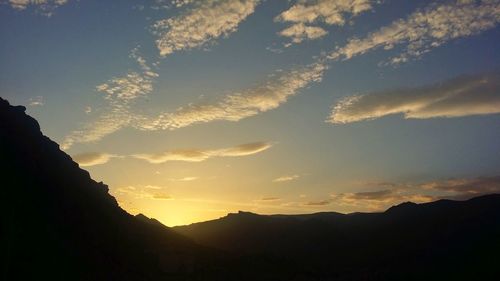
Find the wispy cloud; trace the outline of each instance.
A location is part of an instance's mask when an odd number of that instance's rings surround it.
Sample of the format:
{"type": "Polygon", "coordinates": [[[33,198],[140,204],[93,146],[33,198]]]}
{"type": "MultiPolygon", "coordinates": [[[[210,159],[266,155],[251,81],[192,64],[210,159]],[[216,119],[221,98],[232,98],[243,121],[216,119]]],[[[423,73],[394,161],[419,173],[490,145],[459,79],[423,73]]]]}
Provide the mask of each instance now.
{"type": "Polygon", "coordinates": [[[138,127],[144,130],[175,129],[184,127],[198,123],[203,123],[220,120],[235,121],[277,108],[288,100],[288,98],[294,95],[301,89],[306,87],[312,83],[321,81],[323,74],[328,67],[321,61],[303,67],[299,67],[288,72],[282,73],[278,78],[274,78],[263,85],[240,92],[227,95],[217,102],[209,104],[198,104],[190,105],[178,109],[172,113],[164,113],[154,118],[146,118],[139,123],[138,127]]]}
{"type": "Polygon", "coordinates": [[[217,150],[216,149],[215,154],[219,156],[230,157],[246,156],[258,153],[268,149],[272,146],[272,144],[268,142],[256,142],[254,143],[249,143],[236,146],[228,148],[217,150]]]}
{"type": "Polygon", "coordinates": [[[451,192],[451,194],[443,195],[444,198],[466,199],[484,194],[500,193],[500,176],[491,176],[489,177],[465,178],[461,178],[437,181],[433,181],[424,183],[420,185],[420,188],[427,190],[435,190],[440,191],[451,192]]]}
{"type": "Polygon", "coordinates": [[[277,201],[282,200],[278,197],[264,197],[259,200],[260,201],[268,201],[266,202],[273,201],[277,201]]]}
{"type": "Polygon", "coordinates": [[[173,5],[178,8],[182,7],[183,6],[189,5],[195,2],[195,0],[172,0],[171,3],[173,5]]]}
{"type": "Polygon", "coordinates": [[[130,106],[124,104],[120,102],[112,101],[108,109],[94,121],[85,124],[79,129],[73,131],[64,138],[61,145],[62,149],[66,150],[73,146],[76,143],[85,143],[99,141],[104,137],[115,132],[128,125],[132,122],[133,117],[130,113],[130,106]]]}
{"type": "Polygon", "coordinates": [[[73,160],[79,164],[79,165],[84,167],[97,165],[106,163],[112,158],[117,156],[114,155],[105,153],[93,152],[89,152],[91,153],[87,153],[77,154],[73,156],[72,155],[73,160]]]}
{"type": "Polygon", "coordinates": [[[385,190],[367,191],[365,192],[349,193],[331,194],[331,202],[338,205],[358,208],[369,211],[382,211],[389,207],[403,202],[410,201],[416,203],[423,203],[432,201],[436,199],[434,196],[416,193],[412,190],[396,189],[383,189],[385,190]]]}
{"type": "MultiPolygon", "coordinates": [[[[267,150],[272,146],[272,143],[266,142],[254,142],[221,149],[178,149],[159,153],[141,154],[135,154],[129,156],[139,159],[145,160],[151,163],[157,164],[172,161],[199,162],[215,157],[239,157],[251,155],[267,150]]],[[[72,157],[74,161],[80,164],[80,166],[90,166],[107,163],[111,158],[116,157],[123,158],[128,156],[97,152],[85,153],[77,154],[72,157]]],[[[172,181],[192,181],[198,179],[197,177],[183,177],[185,178],[169,179],[172,181]]]]}
{"type": "Polygon", "coordinates": [[[310,24],[323,23],[329,25],[337,25],[341,26],[345,24],[347,19],[355,16],[361,13],[372,9],[373,0],[300,0],[288,9],[276,17],[274,21],[285,22],[290,22],[294,24],[278,33],[279,35],[291,38],[293,43],[299,43],[305,40],[313,40],[324,36],[329,32],[318,26],[311,26],[310,24]]]}
{"type": "MultiPolygon", "coordinates": [[[[224,96],[214,103],[191,104],[180,108],[173,112],[162,113],[155,117],[149,117],[132,112],[132,106],[134,101],[138,98],[148,95],[152,89],[152,84],[156,75],[140,56],[132,53],[132,57],[136,59],[143,72],[130,72],[125,76],[111,79],[106,83],[98,86],[97,90],[103,92],[109,104],[107,111],[92,122],[87,123],[80,129],[74,131],[65,137],[61,145],[62,149],[69,149],[73,144],[78,143],[94,142],[127,126],[132,126],[139,129],[148,131],[177,129],[200,123],[205,123],[219,120],[236,121],[262,113],[276,108],[287,101],[289,97],[296,95],[299,91],[312,83],[321,81],[327,66],[323,59],[319,59],[314,63],[292,69],[287,72],[281,72],[262,85],[224,96]]],[[[184,158],[185,152],[179,152],[175,157],[184,158]]],[[[187,157],[191,159],[197,159],[196,157],[187,157]]]]}
{"type": "Polygon", "coordinates": [[[299,175],[289,175],[285,176],[282,176],[277,178],[272,181],[274,182],[283,182],[292,181],[297,179],[301,176],[299,175]]]}
{"type": "Polygon", "coordinates": [[[374,119],[393,114],[404,114],[405,118],[416,118],[421,119],[437,117],[454,117],[500,113],[500,72],[475,76],[464,76],[429,86],[411,89],[393,90],[375,93],[347,97],[336,104],[328,121],[338,124],[374,119]]]}
{"type": "Polygon", "coordinates": [[[104,93],[106,99],[113,100],[118,100],[126,102],[148,95],[153,89],[153,79],[159,75],[148,65],[143,57],[139,55],[138,48],[134,48],[131,52],[130,57],[137,63],[141,70],[140,72],[136,71],[129,71],[126,75],[119,77],[115,77],[106,82],[96,87],[97,91],[104,93]]]}
{"type": "MultiPolygon", "coordinates": [[[[485,194],[500,193],[500,176],[489,176],[487,177],[465,178],[459,178],[421,182],[406,182],[402,183],[396,182],[385,182],[375,186],[383,186],[389,188],[353,193],[341,193],[331,194],[330,199],[332,204],[369,211],[380,211],[394,205],[409,201],[416,203],[423,203],[433,201],[439,199],[455,199],[462,200],[485,194]]],[[[374,184],[367,183],[368,187],[374,184]]]]}
{"type": "Polygon", "coordinates": [[[176,178],[172,178],[168,180],[178,182],[183,182],[194,181],[198,179],[198,177],[189,176],[191,177],[176,178]]]}
{"type": "MultiPolygon", "coordinates": [[[[302,23],[298,23],[291,26],[279,32],[279,35],[286,37],[290,37],[293,43],[300,43],[305,40],[313,40],[324,36],[329,33],[321,27],[313,26],[308,26],[302,23]]],[[[288,46],[290,45],[285,45],[288,46]]]]}
{"type": "Polygon", "coordinates": [[[99,116],[94,121],[84,124],[83,128],[75,130],[65,137],[61,146],[64,149],[69,149],[73,144],[78,143],[94,142],[131,124],[137,118],[136,114],[132,114],[131,109],[133,102],[139,98],[147,96],[153,89],[154,78],[158,76],[146,62],[144,58],[139,55],[137,47],[131,51],[130,57],[138,64],[140,71],[130,71],[123,76],[113,78],[106,82],[96,87],[97,91],[103,93],[108,105],[105,112],[99,116]]]}
{"type": "Polygon", "coordinates": [[[304,206],[325,206],[331,204],[331,200],[328,199],[326,200],[310,201],[303,203],[304,206]]]}
{"type": "Polygon", "coordinates": [[[124,196],[130,197],[134,199],[143,199],[166,200],[170,200],[175,199],[171,195],[166,192],[164,187],[157,186],[151,185],[139,186],[129,186],[123,187],[116,189],[115,193],[120,197],[126,197],[124,196]]]}
{"type": "Polygon", "coordinates": [[[36,106],[43,106],[44,104],[44,100],[43,96],[35,96],[37,97],[30,98],[28,104],[28,105],[33,107],[36,106]]]}
{"type": "MultiPolygon", "coordinates": [[[[342,59],[348,59],[378,48],[391,49],[398,45],[402,45],[406,47],[403,53],[391,60],[394,63],[404,62],[413,57],[418,57],[432,49],[453,39],[474,35],[495,26],[500,19],[500,0],[459,0],[454,2],[440,5],[435,4],[413,13],[405,19],[398,20],[361,39],[356,38],[350,39],[346,45],[331,52],[326,60],[323,56],[311,64],[294,68],[287,72],[281,72],[259,86],[221,96],[213,102],[188,104],[173,111],[147,116],[132,113],[132,101],[147,95],[152,91],[154,80],[157,75],[136,52],[132,54],[142,71],[131,71],[123,76],[116,77],[96,88],[104,94],[110,105],[109,110],[95,121],[87,124],[82,129],[72,132],[64,141],[62,146],[65,150],[75,143],[95,141],[126,126],[130,126],[144,130],[172,130],[196,124],[221,120],[238,121],[277,108],[302,89],[321,80],[330,62],[342,59]]],[[[238,1],[222,0],[209,0],[190,3],[180,15],[155,23],[155,31],[158,36],[157,45],[164,56],[178,50],[185,50],[200,47],[235,31],[240,23],[253,12],[259,1],[243,0],[238,1]]],[[[336,1],[335,11],[327,12],[327,8],[321,9],[310,9],[305,7],[320,5],[330,1],[299,1],[289,10],[293,12],[282,14],[276,19],[303,25],[313,22],[322,22],[328,24],[343,24],[347,18],[372,9],[373,1],[336,1]],[[304,15],[299,17],[301,9],[305,9],[304,15]]],[[[347,108],[349,104],[357,102],[357,97],[343,101],[340,108],[347,108]]],[[[332,122],[349,122],[339,119],[331,119],[332,122]]]]}
{"type": "MultiPolygon", "coordinates": [[[[177,128],[191,124],[189,120],[190,116],[195,118],[196,112],[189,112],[181,110],[173,114],[163,114],[152,120],[141,115],[133,112],[133,102],[142,97],[149,95],[153,90],[153,84],[158,75],[146,62],[144,58],[139,55],[138,48],[134,48],[129,56],[136,61],[141,71],[130,71],[122,76],[115,77],[96,87],[97,91],[103,93],[108,105],[106,112],[92,122],[84,124],[82,128],[72,132],[64,138],[61,147],[68,150],[73,144],[97,141],[108,135],[113,133],[124,127],[129,126],[148,130],[171,129],[177,128]],[[166,116],[175,118],[165,120],[166,116]]],[[[253,13],[260,0],[208,0],[206,1],[174,1],[170,3],[178,7],[189,5],[188,9],[179,16],[159,21],[154,25],[155,33],[158,37],[157,43],[160,53],[164,56],[178,50],[184,50],[202,46],[213,41],[217,38],[228,35],[236,30],[238,25],[249,15],[253,13]]],[[[159,5],[165,5],[164,1],[155,1],[159,5]]],[[[238,98],[234,96],[229,98],[234,100],[238,98]]]]}
{"type": "Polygon", "coordinates": [[[66,4],[69,0],[9,0],[8,2],[12,8],[19,10],[24,10],[30,7],[34,7],[38,13],[49,17],[53,15],[54,10],[60,6],[66,4]]]}
{"type": "MultiPolygon", "coordinates": [[[[154,32],[158,37],[156,44],[162,56],[168,55],[176,51],[198,48],[212,42],[219,37],[226,36],[236,31],[239,24],[253,13],[260,0],[208,0],[192,2],[192,7],[180,15],[170,18],[158,21],[153,26],[154,32]]],[[[190,3],[191,1],[178,1],[174,4],[184,5],[186,2],[190,3]]]]}
{"type": "Polygon", "coordinates": [[[454,39],[471,36],[492,28],[500,21],[500,0],[457,0],[450,3],[438,5],[434,4],[413,13],[405,19],[396,20],[391,24],[380,29],[363,38],[353,38],[343,47],[338,49],[331,53],[330,58],[335,59],[341,58],[348,59],[377,48],[392,49],[397,45],[402,45],[406,48],[402,53],[392,58],[388,63],[395,64],[405,62],[412,58],[418,58],[432,49],[442,45],[454,39]]]}
{"type": "Polygon", "coordinates": [[[232,157],[252,155],[268,149],[273,145],[271,143],[263,142],[257,142],[253,143],[244,144],[228,148],[210,150],[206,149],[191,149],[173,150],[159,153],[149,154],[135,154],[133,157],[147,161],[154,164],[164,163],[170,161],[200,162],[215,157],[232,157]]]}
{"type": "Polygon", "coordinates": [[[195,162],[199,162],[204,161],[211,157],[211,151],[207,150],[207,151],[203,150],[193,149],[186,149],[182,150],[174,150],[165,152],[150,154],[137,154],[133,155],[135,158],[145,160],[151,163],[155,164],[164,163],[170,161],[178,161],[195,162]]]}

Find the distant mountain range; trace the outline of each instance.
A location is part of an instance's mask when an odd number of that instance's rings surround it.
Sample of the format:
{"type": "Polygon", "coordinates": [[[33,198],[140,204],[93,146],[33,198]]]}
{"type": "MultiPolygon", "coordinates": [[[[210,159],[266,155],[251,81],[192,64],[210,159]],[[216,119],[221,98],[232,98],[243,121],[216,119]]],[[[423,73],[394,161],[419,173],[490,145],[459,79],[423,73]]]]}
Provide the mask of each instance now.
{"type": "Polygon", "coordinates": [[[322,213],[303,215],[261,215],[245,212],[230,214],[220,219],[172,228],[178,232],[191,238],[199,244],[242,254],[262,254],[289,259],[326,276],[353,276],[342,280],[362,280],[360,276],[371,276],[367,280],[376,280],[372,276],[380,276],[381,280],[425,280],[485,280],[490,276],[500,276],[500,245],[500,195],[488,195],[464,201],[442,200],[426,204],[404,203],[393,207],[382,213],[356,213],[352,214],[322,213]]]}
{"type": "Polygon", "coordinates": [[[171,228],[142,215],[132,216],[118,206],[105,184],[96,182],[51,140],[43,135],[36,120],[26,115],[24,107],[10,105],[0,97],[0,175],[2,191],[1,218],[1,280],[288,280],[497,280],[500,275],[500,195],[487,195],[464,201],[442,200],[424,204],[403,203],[382,213],[358,213],[354,214],[322,213],[303,215],[276,215],[266,216],[242,212],[211,221],[171,228]]]}

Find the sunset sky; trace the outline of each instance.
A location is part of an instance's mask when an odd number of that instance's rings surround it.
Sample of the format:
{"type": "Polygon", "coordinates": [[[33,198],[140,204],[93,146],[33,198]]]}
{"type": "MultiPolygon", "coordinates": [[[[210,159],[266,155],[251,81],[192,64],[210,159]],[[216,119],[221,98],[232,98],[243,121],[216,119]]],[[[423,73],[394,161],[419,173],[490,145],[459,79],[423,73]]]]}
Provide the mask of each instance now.
{"type": "Polygon", "coordinates": [[[171,226],[213,219],[241,210],[264,214],[291,213],[378,211],[404,201],[425,202],[442,198],[465,198],[500,190],[500,0],[436,0],[432,1],[388,0],[148,0],[100,1],[96,0],[2,0],[0,6],[0,95],[12,104],[27,106],[27,113],[38,120],[44,133],[55,141],[98,181],[105,182],[122,207],[133,214],[142,213],[171,226]]]}

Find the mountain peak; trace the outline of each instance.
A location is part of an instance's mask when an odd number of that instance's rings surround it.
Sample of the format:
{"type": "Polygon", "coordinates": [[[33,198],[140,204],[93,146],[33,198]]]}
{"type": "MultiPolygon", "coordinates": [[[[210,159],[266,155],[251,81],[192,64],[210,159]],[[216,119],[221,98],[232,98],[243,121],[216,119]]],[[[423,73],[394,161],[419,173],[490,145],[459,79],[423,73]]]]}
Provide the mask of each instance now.
{"type": "Polygon", "coordinates": [[[260,215],[250,212],[246,211],[242,211],[240,210],[236,213],[228,213],[226,217],[231,217],[229,218],[236,217],[253,217],[260,216],[260,215]]]}
{"type": "Polygon", "coordinates": [[[413,202],[407,201],[391,207],[384,212],[387,212],[389,213],[394,212],[399,212],[413,209],[419,205],[419,204],[413,202]]]}

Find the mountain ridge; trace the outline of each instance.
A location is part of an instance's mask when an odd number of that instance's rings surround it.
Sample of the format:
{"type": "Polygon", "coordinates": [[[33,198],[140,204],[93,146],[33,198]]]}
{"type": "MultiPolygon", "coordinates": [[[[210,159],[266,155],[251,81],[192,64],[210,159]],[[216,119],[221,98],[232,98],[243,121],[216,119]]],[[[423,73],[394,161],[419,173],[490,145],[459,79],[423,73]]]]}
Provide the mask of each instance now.
{"type": "Polygon", "coordinates": [[[216,220],[171,228],[205,246],[241,253],[264,253],[275,256],[286,257],[304,264],[318,272],[328,272],[332,274],[357,275],[361,269],[387,276],[399,276],[396,280],[413,268],[433,268],[415,280],[441,280],[445,277],[443,271],[451,271],[455,264],[463,265],[453,279],[458,280],[480,276],[485,280],[490,280],[498,272],[490,262],[496,259],[494,252],[500,249],[500,194],[490,194],[463,201],[443,200],[418,204],[405,202],[378,213],[356,213],[352,214],[324,213],[305,215],[254,215],[250,217],[244,213],[233,214],[216,220]],[[490,265],[489,270],[477,273],[471,265],[476,259],[490,265]],[[332,263],[337,266],[339,270],[331,270],[332,263]],[[435,268],[441,262],[443,269],[435,268]],[[354,273],[348,269],[356,268],[354,273]],[[435,276],[428,276],[430,271],[435,276]],[[397,270],[392,267],[404,268],[397,270]]]}

